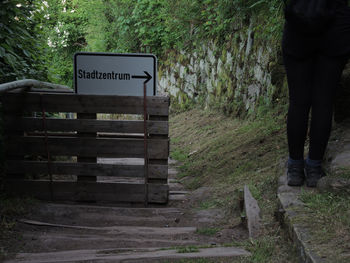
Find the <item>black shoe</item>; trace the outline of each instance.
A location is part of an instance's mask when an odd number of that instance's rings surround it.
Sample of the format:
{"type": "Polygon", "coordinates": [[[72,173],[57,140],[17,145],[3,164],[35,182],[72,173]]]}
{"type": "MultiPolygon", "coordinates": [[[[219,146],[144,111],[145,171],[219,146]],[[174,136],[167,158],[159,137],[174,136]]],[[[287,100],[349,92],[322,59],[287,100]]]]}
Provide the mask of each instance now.
{"type": "Polygon", "coordinates": [[[299,186],[303,185],[305,178],[304,170],[304,166],[300,165],[293,165],[289,164],[288,166],[287,175],[287,184],[290,186],[299,186]]]}
{"type": "Polygon", "coordinates": [[[317,186],[317,182],[323,177],[325,176],[325,174],[321,166],[314,167],[308,166],[305,167],[306,181],[306,185],[309,187],[315,187],[317,186]]]}

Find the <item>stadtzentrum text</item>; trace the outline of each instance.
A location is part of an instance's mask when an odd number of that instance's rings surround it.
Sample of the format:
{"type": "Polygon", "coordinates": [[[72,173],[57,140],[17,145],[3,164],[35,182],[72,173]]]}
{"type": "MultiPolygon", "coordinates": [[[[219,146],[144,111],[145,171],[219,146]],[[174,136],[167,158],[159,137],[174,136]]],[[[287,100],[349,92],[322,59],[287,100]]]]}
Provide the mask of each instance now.
{"type": "Polygon", "coordinates": [[[96,70],[91,71],[87,71],[80,69],[78,71],[78,78],[81,79],[87,79],[106,80],[130,80],[131,77],[129,73],[117,73],[113,71],[109,72],[100,72],[96,70]]]}

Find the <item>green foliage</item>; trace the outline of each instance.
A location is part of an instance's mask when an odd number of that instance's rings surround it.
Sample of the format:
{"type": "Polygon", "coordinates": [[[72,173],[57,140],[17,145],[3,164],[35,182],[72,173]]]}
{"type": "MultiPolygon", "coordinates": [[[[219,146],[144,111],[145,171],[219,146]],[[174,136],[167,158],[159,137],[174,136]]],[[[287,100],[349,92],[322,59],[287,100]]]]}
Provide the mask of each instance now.
{"type": "MultiPolygon", "coordinates": [[[[192,50],[200,47],[202,42],[209,39],[220,45],[231,45],[235,32],[253,21],[256,28],[252,28],[257,39],[279,38],[282,25],[282,1],[278,0],[178,0],[174,1],[158,0],[97,0],[93,1],[79,0],[67,0],[63,1],[51,0],[44,1],[34,0],[16,0],[12,1],[2,1],[0,5],[1,14],[0,25],[0,82],[27,77],[37,78],[72,86],[73,76],[73,56],[75,52],[82,51],[131,53],[144,52],[153,52],[159,57],[161,65],[165,57],[173,50],[185,49],[192,50]]],[[[181,97],[181,103],[187,108],[191,107],[189,98],[181,97]]],[[[227,107],[227,112],[235,112],[235,107],[231,105],[227,107]]]]}
{"type": "MultiPolygon", "coordinates": [[[[120,0],[113,1],[109,0],[102,0],[90,1],[84,5],[82,1],[75,0],[71,2],[79,3],[76,13],[81,13],[87,23],[85,29],[86,49],[92,51],[133,52],[153,52],[159,57],[163,57],[170,49],[191,48],[204,39],[215,39],[222,43],[230,39],[231,35],[242,22],[247,22],[254,13],[261,13],[266,14],[267,21],[271,17],[273,25],[275,20],[280,14],[281,1],[253,0],[248,1],[240,0],[224,0],[220,1],[208,0],[179,0],[175,1],[155,0],[140,0],[136,1],[120,0]],[[78,10],[84,8],[84,12],[78,10]]],[[[68,11],[68,15],[72,16],[68,11]]]]}
{"type": "Polygon", "coordinates": [[[72,86],[73,78],[73,56],[75,52],[84,50],[87,44],[85,39],[87,23],[87,18],[90,13],[94,11],[89,9],[92,7],[90,1],[76,0],[65,1],[47,0],[48,9],[46,9],[45,20],[43,21],[44,33],[45,37],[48,41],[49,48],[46,58],[46,62],[49,68],[48,76],[48,80],[55,83],[59,83],[72,86]]]}
{"type": "Polygon", "coordinates": [[[44,47],[42,39],[36,37],[41,31],[40,24],[43,18],[43,13],[38,1],[14,0],[9,1],[1,1],[0,4],[0,83],[12,81],[17,79],[30,78],[45,79],[45,68],[42,62],[42,55],[44,51],[44,47]]]}

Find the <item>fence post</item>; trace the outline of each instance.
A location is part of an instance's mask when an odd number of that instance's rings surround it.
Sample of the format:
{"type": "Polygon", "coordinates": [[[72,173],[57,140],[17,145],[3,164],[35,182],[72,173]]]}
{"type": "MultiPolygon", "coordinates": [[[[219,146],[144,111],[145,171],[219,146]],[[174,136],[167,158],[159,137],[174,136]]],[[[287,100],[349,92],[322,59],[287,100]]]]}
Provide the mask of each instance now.
{"type": "MultiPolygon", "coordinates": [[[[96,163],[97,161],[97,157],[90,157],[84,156],[83,154],[79,156],[78,155],[77,160],[78,162],[87,163],[96,163]]],[[[80,119],[96,119],[96,113],[77,113],[77,118],[80,119]]],[[[78,175],[77,180],[80,181],[97,181],[97,177],[95,176],[90,176],[78,175]]],[[[96,133],[92,132],[78,132],[78,137],[83,137],[81,138],[88,137],[96,137],[96,133]]]]}
{"type": "MultiPolygon", "coordinates": [[[[149,159],[149,164],[152,165],[168,165],[168,159],[149,159]]],[[[164,139],[169,140],[168,134],[161,135],[159,134],[156,135],[156,134],[149,133],[148,139],[150,140],[153,139],[164,139]]],[[[149,115],[149,120],[152,121],[152,120],[157,121],[168,121],[168,116],[159,116],[149,115]]],[[[157,179],[151,178],[147,181],[149,181],[149,183],[166,184],[167,184],[167,178],[165,179],[157,179]]]]}
{"type": "MultiPolygon", "coordinates": [[[[24,137],[25,135],[24,130],[11,131],[11,132],[7,131],[7,123],[3,122],[4,128],[3,126],[4,132],[4,142],[5,142],[11,137],[24,137]]],[[[3,114],[7,114],[8,119],[9,121],[12,117],[12,120],[21,118],[23,116],[23,112],[21,108],[15,110],[17,111],[9,112],[6,109],[5,102],[1,105],[5,106],[5,108],[3,114]]],[[[25,173],[10,173],[12,174],[5,173],[5,177],[10,179],[23,180],[25,179],[25,173]]],[[[10,155],[6,153],[5,159],[8,160],[23,161],[25,160],[25,156],[14,155],[10,155]]],[[[21,93],[21,98],[20,96],[22,106],[25,102],[25,93],[21,93]]],[[[4,102],[6,101],[5,99],[4,102]]]]}
{"type": "MultiPolygon", "coordinates": [[[[87,192],[86,190],[85,183],[92,182],[96,182],[98,177],[94,176],[86,175],[81,174],[77,176],[77,199],[80,201],[96,201],[95,198],[92,193],[87,192]]],[[[84,154],[80,154],[82,155],[77,156],[77,162],[84,163],[97,163],[97,158],[95,155],[94,157],[88,156],[84,156],[84,154]]],[[[77,113],[77,119],[94,119],[98,118],[96,113],[77,113]]],[[[97,134],[94,132],[78,132],[78,137],[84,138],[89,137],[96,137],[97,134]]]]}

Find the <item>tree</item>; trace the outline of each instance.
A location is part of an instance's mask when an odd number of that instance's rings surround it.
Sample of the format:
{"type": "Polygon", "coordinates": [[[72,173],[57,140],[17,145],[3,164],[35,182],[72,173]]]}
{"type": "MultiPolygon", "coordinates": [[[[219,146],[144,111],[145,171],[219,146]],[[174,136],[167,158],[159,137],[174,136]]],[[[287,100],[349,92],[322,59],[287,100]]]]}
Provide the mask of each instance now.
{"type": "Polygon", "coordinates": [[[41,37],[41,31],[40,24],[43,18],[43,10],[37,1],[15,0],[0,1],[0,83],[12,81],[18,79],[29,78],[46,79],[46,70],[42,60],[42,56],[45,50],[45,45],[44,41],[41,37]]]}
{"type": "Polygon", "coordinates": [[[87,45],[85,37],[86,33],[87,19],[88,12],[93,12],[93,10],[89,10],[87,7],[90,1],[80,0],[65,0],[61,1],[53,0],[47,0],[46,18],[43,22],[44,34],[49,46],[45,61],[48,66],[48,80],[55,83],[60,83],[72,87],[73,83],[73,57],[75,52],[84,51],[87,45]]]}

